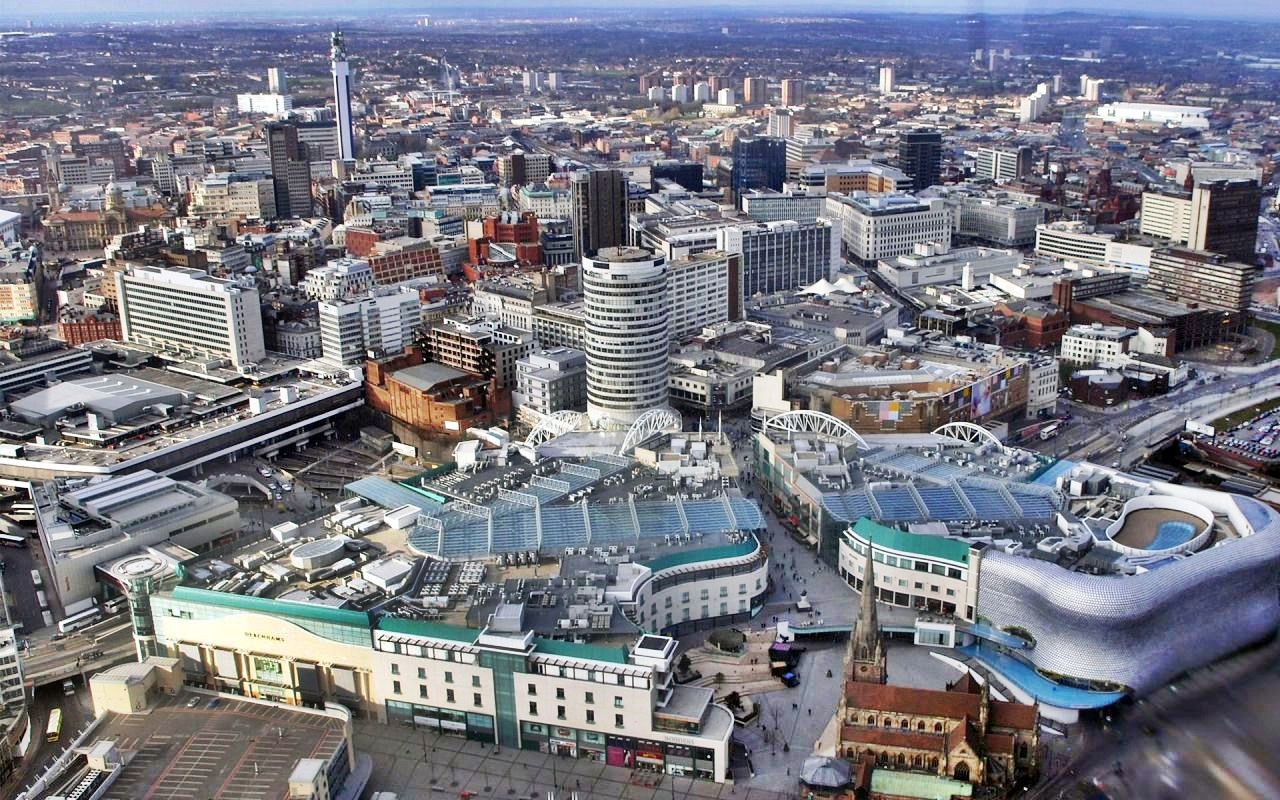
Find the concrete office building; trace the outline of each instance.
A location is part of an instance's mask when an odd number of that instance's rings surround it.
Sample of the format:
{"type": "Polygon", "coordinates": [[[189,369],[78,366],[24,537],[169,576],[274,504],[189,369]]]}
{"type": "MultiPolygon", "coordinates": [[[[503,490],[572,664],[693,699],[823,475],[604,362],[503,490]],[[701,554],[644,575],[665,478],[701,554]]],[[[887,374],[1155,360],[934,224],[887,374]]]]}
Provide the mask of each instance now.
{"type": "Polygon", "coordinates": [[[262,114],[282,118],[288,115],[293,109],[293,98],[286,94],[265,94],[245,93],[237,95],[237,109],[242,114],[262,114]]]}
{"type": "Polygon", "coordinates": [[[535,338],[542,347],[569,347],[585,351],[586,333],[586,314],[582,300],[564,302],[547,303],[534,307],[532,321],[535,338]]]}
{"type": "Polygon", "coordinates": [[[722,251],[740,253],[742,257],[742,297],[799,289],[834,276],[840,264],[839,227],[825,219],[817,219],[811,222],[784,220],[723,228],[717,231],[717,248],[722,251]]]}
{"type": "Polygon", "coordinates": [[[588,388],[588,413],[593,423],[629,424],[646,411],[666,405],[667,393],[671,308],[668,292],[668,265],[665,257],[640,248],[605,248],[594,257],[584,258],[582,264],[584,298],[588,388]]]}
{"type": "Polygon", "coordinates": [[[145,547],[171,541],[194,552],[204,552],[212,547],[233,542],[242,532],[236,499],[190,482],[172,480],[146,469],[73,489],[56,481],[35,482],[32,489],[39,535],[62,607],[100,594],[94,567],[145,547]]]}
{"type": "Polygon", "coordinates": [[[1039,207],[1009,200],[980,197],[963,197],[953,206],[957,213],[955,232],[956,236],[1000,247],[1024,247],[1035,243],[1037,226],[1043,221],[1044,211],[1039,207]]]}
{"type": "Polygon", "coordinates": [[[959,284],[962,288],[971,289],[989,282],[992,276],[1012,274],[1022,263],[1021,254],[1013,250],[1001,250],[979,247],[953,249],[933,243],[917,243],[911,253],[878,261],[877,272],[887,282],[900,289],[909,289],[919,286],[946,284],[959,284]]]}
{"type": "Polygon", "coordinates": [[[275,209],[278,217],[285,218],[310,216],[312,212],[311,177],[310,167],[303,148],[299,143],[297,126],[291,123],[274,123],[266,127],[267,141],[275,192],[275,209]]]}
{"type": "Polygon", "coordinates": [[[551,155],[544,153],[530,153],[518,152],[504,156],[497,161],[497,173],[500,185],[506,188],[518,186],[544,184],[552,171],[551,155]]]}
{"type": "Polygon", "coordinates": [[[376,289],[361,297],[340,297],[318,304],[318,310],[323,360],[334,365],[360,364],[371,351],[378,355],[395,355],[404,351],[413,341],[413,331],[421,322],[420,300],[417,290],[409,287],[396,288],[389,287],[376,289]]]}
{"type": "Polygon", "coordinates": [[[313,268],[306,273],[300,287],[304,295],[311,300],[330,302],[343,298],[361,295],[374,286],[374,275],[367,260],[344,257],[331,261],[325,265],[313,268]]]}
{"type": "Polygon", "coordinates": [[[586,379],[586,355],[581,351],[562,347],[532,353],[516,362],[517,403],[521,409],[527,408],[542,415],[548,415],[561,410],[585,411],[587,402],[586,379]]]}
{"type": "Polygon", "coordinates": [[[330,60],[336,115],[335,123],[338,137],[338,159],[347,162],[354,161],[356,156],[351,95],[352,91],[352,81],[350,67],[347,57],[344,38],[341,30],[335,30],[331,36],[330,60]]]}
{"type": "Polygon", "coordinates": [[[781,108],[770,112],[766,128],[766,136],[773,137],[789,138],[794,134],[795,120],[789,109],[781,108]]]}
{"type": "Polygon", "coordinates": [[[581,171],[570,174],[570,203],[574,240],[575,258],[580,259],[593,255],[603,248],[615,248],[625,245],[628,222],[628,184],[625,174],[619,170],[606,169],[581,171]]]}
{"type": "Polygon", "coordinates": [[[846,162],[835,164],[819,164],[807,166],[796,175],[795,192],[819,196],[828,192],[846,194],[854,192],[885,193],[911,191],[913,179],[902,171],[894,167],[865,159],[852,159],[846,162]]]}
{"type": "Polygon", "coordinates": [[[1000,182],[1017,180],[1031,173],[1033,169],[1034,150],[1027,146],[1017,148],[1007,147],[985,147],[979,148],[976,159],[975,177],[1000,182]]]}
{"type": "Polygon", "coordinates": [[[1035,231],[1035,252],[1040,255],[1063,260],[1080,261],[1101,265],[1108,264],[1108,248],[1115,238],[1113,234],[1096,231],[1093,227],[1082,221],[1068,221],[1041,224],[1037,225],[1035,231]]]}
{"type": "Polygon", "coordinates": [[[1247,326],[1254,285],[1258,279],[1260,271],[1255,265],[1233,261],[1221,254],[1181,247],[1158,248],[1152,253],[1147,289],[1190,305],[1219,309],[1229,312],[1233,315],[1233,326],[1242,331],[1247,326]]]}
{"type": "Polygon", "coordinates": [[[1143,193],[1140,226],[1140,233],[1160,238],[1198,250],[1220,253],[1232,259],[1251,264],[1255,261],[1261,189],[1254,180],[1223,180],[1197,183],[1190,193],[1176,190],[1143,193]]]}
{"type": "Polygon", "coordinates": [[[822,195],[793,194],[765,189],[745,191],[741,198],[742,211],[751,219],[760,222],[770,222],[792,220],[799,222],[815,222],[823,212],[825,201],[822,195]]]}
{"type": "Polygon", "coordinates": [[[1138,335],[1138,331],[1130,328],[1093,323],[1089,325],[1073,325],[1064,334],[1061,341],[1060,359],[1071,364],[1089,366],[1100,364],[1115,364],[1129,349],[1129,342],[1138,335]]]}
{"type": "Polygon", "coordinates": [[[939,131],[923,130],[910,130],[900,136],[898,147],[898,158],[901,169],[912,178],[912,191],[920,191],[941,182],[942,135],[939,131]]]}
{"type": "Polygon", "coordinates": [[[952,233],[952,215],[941,200],[922,201],[907,194],[871,195],[864,193],[854,193],[850,195],[830,194],[826,199],[826,217],[841,224],[841,241],[848,257],[863,266],[871,266],[880,260],[908,253],[920,242],[936,242],[949,247],[952,233]]]}
{"type": "Polygon", "coordinates": [[[275,193],[275,184],[273,180],[246,180],[238,176],[208,176],[194,185],[191,215],[201,217],[239,217],[243,219],[258,219],[267,220],[276,218],[275,193]]]}
{"type": "Polygon", "coordinates": [[[248,371],[266,356],[257,289],[250,283],[214,277],[195,269],[135,266],[115,274],[115,282],[123,341],[159,348],[163,351],[197,358],[226,360],[235,370],[248,371]]]}
{"type": "Polygon", "coordinates": [[[716,251],[708,251],[668,262],[668,301],[670,309],[669,324],[670,336],[678,342],[695,335],[704,329],[722,323],[744,319],[742,258],[739,254],[716,251]]]}
{"type": "Polygon", "coordinates": [[[75,374],[89,370],[93,362],[93,357],[90,351],[76,347],[68,347],[32,329],[17,329],[0,334],[0,397],[7,397],[33,386],[50,382],[60,382],[75,374]]]}
{"type": "Polygon", "coordinates": [[[535,339],[530,331],[508,327],[495,320],[472,316],[446,316],[441,322],[433,324],[426,330],[426,343],[429,357],[443,365],[474,375],[481,375],[494,381],[495,389],[513,390],[517,383],[517,363],[535,350],[535,339]]]}

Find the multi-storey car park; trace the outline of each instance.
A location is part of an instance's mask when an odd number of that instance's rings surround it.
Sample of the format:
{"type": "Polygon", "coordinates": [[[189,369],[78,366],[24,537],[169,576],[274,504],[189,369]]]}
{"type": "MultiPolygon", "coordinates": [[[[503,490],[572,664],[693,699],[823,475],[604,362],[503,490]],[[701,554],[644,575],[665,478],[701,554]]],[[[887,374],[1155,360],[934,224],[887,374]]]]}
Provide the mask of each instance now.
{"type": "Polygon", "coordinates": [[[1128,695],[1147,693],[1181,674],[1269,636],[1280,623],[1275,584],[1280,573],[1280,513],[1250,497],[1171,484],[1084,463],[1058,461],[1003,445],[984,428],[964,423],[948,424],[929,434],[881,434],[862,436],[833,418],[807,411],[773,416],[756,437],[756,471],[785,523],[814,542],[819,554],[859,592],[867,548],[874,558],[877,600],[919,613],[913,627],[917,643],[956,647],[964,660],[993,674],[1023,702],[1039,701],[1044,715],[1070,723],[1082,709],[1105,707],[1128,695]]]}

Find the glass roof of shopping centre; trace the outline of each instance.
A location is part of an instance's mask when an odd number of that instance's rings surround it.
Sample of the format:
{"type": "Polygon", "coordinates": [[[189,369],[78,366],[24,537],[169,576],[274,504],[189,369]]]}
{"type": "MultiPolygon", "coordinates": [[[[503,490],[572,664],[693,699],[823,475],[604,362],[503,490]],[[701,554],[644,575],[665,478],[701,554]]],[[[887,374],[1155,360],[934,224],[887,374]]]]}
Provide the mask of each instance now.
{"type": "Polygon", "coordinates": [[[623,545],[681,534],[710,534],[719,532],[762,529],[765,521],[754,503],[744,498],[723,494],[713,499],[636,501],[630,498],[616,503],[528,506],[501,500],[484,507],[452,504],[422,518],[409,535],[411,545],[418,551],[450,558],[471,557],[497,553],[607,545],[623,545]]]}
{"type": "Polygon", "coordinates": [[[824,508],[838,521],[852,522],[864,517],[890,522],[902,522],[1043,519],[1050,518],[1063,505],[1059,493],[1048,487],[978,478],[953,479],[942,483],[922,481],[915,482],[879,483],[849,491],[824,493],[822,499],[824,508]]]}

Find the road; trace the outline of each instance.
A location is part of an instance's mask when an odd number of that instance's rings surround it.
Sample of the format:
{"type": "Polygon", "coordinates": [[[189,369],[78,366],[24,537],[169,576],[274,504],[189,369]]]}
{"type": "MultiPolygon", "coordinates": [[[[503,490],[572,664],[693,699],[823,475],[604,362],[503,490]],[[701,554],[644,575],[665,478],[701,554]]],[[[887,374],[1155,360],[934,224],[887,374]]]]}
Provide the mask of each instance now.
{"type": "Polygon", "coordinates": [[[1103,409],[1076,403],[1069,404],[1073,420],[1058,437],[1042,444],[1033,442],[1028,445],[1043,452],[1074,460],[1088,459],[1109,465],[1117,462],[1127,469],[1148,457],[1159,442],[1181,430],[1187,420],[1214,412],[1254,398],[1263,399],[1262,390],[1280,386],[1280,363],[1273,362],[1254,368],[1197,367],[1202,376],[1218,377],[1203,384],[1193,381],[1163,396],[1125,402],[1115,407],[1103,409]]]}
{"type": "Polygon", "coordinates": [[[32,738],[30,748],[25,756],[17,765],[14,773],[6,783],[0,786],[0,797],[13,797],[43,771],[76,737],[93,718],[91,703],[87,687],[78,681],[74,695],[64,695],[61,685],[51,685],[36,691],[29,709],[32,738]],[[50,712],[55,708],[61,708],[63,712],[62,736],[58,743],[46,743],[44,736],[50,712]]]}

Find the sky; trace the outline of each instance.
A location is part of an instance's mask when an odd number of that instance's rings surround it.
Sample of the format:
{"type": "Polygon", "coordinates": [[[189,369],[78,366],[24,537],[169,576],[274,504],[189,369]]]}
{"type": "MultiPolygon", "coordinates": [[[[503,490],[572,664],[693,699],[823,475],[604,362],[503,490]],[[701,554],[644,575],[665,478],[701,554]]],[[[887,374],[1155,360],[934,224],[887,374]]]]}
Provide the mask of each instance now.
{"type": "MultiPolygon", "coordinates": [[[[37,3],[22,3],[17,0],[0,0],[0,17],[11,18],[59,16],[100,19],[118,14],[136,18],[139,14],[175,19],[216,14],[274,14],[357,15],[383,9],[392,12],[446,15],[458,11],[472,15],[488,10],[498,13],[508,9],[519,15],[531,15],[531,7],[545,13],[596,8],[619,9],[619,3],[605,0],[548,0],[532,5],[526,0],[474,0],[470,2],[414,2],[410,0],[376,0],[369,2],[346,0],[274,0],[265,4],[258,0],[43,0],[37,3]]],[[[884,12],[1019,13],[1051,13],[1066,10],[1091,10],[1142,15],[1170,15],[1221,18],[1280,19],[1280,4],[1270,0],[1157,0],[963,0],[773,0],[765,13],[784,14],[789,10],[808,13],[880,10],[884,12]]],[[[760,0],[712,0],[700,7],[710,15],[715,8],[732,8],[746,11],[763,10],[760,0]]],[[[643,9],[677,8],[687,12],[693,7],[685,0],[640,0],[643,9]]]]}

